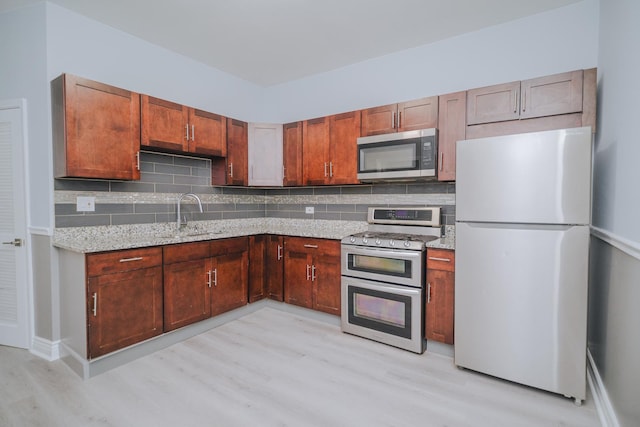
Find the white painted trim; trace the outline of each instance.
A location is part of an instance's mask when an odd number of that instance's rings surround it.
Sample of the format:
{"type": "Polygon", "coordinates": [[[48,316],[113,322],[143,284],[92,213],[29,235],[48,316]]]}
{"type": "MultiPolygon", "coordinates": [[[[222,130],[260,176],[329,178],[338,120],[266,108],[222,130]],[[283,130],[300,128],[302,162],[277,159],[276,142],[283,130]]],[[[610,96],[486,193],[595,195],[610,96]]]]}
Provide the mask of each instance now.
{"type": "Polygon", "coordinates": [[[53,229],[48,227],[35,227],[29,226],[27,231],[31,234],[35,235],[48,236],[53,236],[53,229]]]}
{"type": "Polygon", "coordinates": [[[590,351],[587,349],[587,378],[599,418],[603,427],[620,427],[618,420],[599,372],[590,351]]]}
{"type": "Polygon", "coordinates": [[[591,235],[596,237],[605,242],[613,246],[640,261],[640,243],[637,243],[617,235],[611,232],[595,226],[591,226],[591,235]]]}
{"type": "Polygon", "coordinates": [[[32,343],[30,351],[31,353],[48,361],[52,361],[60,359],[60,341],[51,341],[43,338],[37,337],[33,337],[32,343]]]}

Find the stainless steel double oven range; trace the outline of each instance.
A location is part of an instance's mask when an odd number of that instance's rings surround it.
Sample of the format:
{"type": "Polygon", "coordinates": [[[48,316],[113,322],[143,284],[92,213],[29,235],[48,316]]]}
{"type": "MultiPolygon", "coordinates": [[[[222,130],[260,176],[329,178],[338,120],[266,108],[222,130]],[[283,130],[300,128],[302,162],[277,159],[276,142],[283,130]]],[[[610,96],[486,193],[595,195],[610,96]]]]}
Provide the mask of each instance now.
{"type": "Polygon", "coordinates": [[[426,243],[440,237],[440,207],[410,207],[406,208],[368,208],[368,231],[346,237],[341,242],[341,325],[342,331],[367,338],[421,354],[426,350],[424,336],[425,258],[426,243]]]}

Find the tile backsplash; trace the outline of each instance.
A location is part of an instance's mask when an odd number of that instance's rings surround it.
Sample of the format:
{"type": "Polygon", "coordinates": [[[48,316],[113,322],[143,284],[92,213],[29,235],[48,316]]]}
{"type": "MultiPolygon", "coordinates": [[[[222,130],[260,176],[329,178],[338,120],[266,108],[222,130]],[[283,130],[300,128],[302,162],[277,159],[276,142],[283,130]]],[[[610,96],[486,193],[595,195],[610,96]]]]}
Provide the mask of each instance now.
{"type": "Polygon", "coordinates": [[[183,200],[181,211],[191,220],[210,220],[266,217],[365,221],[368,206],[396,206],[405,205],[428,206],[442,206],[442,224],[453,225],[455,218],[455,184],[434,181],[399,183],[383,183],[340,186],[262,188],[228,187],[211,187],[211,162],[205,159],[141,152],[141,179],[137,181],[117,181],[70,179],[55,179],[55,217],[56,227],[67,227],[171,222],[176,220],[176,200],[180,193],[191,192],[198,194],[202,200],[204,213],[200,213],[195,202],[190,199],[183,200]],[[95,212],[76,212],[76,196],[92,196],[96,198],[95,212]],[[313,207],[314,214],[304,213],[307,207],[313,207]]]}

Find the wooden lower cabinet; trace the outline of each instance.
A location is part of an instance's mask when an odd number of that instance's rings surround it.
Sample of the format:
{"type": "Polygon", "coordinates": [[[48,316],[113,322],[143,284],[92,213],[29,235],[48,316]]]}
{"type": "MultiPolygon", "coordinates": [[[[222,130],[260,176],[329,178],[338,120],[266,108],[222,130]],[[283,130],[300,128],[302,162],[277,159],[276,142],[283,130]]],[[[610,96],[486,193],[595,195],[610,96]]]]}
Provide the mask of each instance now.
{"type": "Polygon", "coordinates": [[[92,359],[163,333],[163,306],[162,253],[161,248],[148,248],[87,255],[87,318],[88,322],[87,337],[88,341],[87,358],[92,359]]]}
{"type": "Polygon", "coordinates": [[[211,292],[211,315],[214,316],[248,304],[248,281],[249,249],[248,236],[223,240],[215,240],[211,242],[212,261],[211,268],[212,283],[211,292]]]}
{"type": "Polygon", "coordinates": [[[264,298],[268,298],[283,302],[283,276],[284,272],[283,255],[283,237],[276,235],[258,235],[249,237],[250,254],[249,255],[250,262],[249,267],[249,304],[264,298]]]}
{"type": "Polygon", "coordinates": [[[433,249],[428,249],[426,257],[427,269],[427,292],[425,312],[425,337],[429,340],[439,341],[448,344],[454,344],[454,274],[455,252],[451,250],[433,249]]]}
{"type": "Polygon", "coordinates": [[[210,242],[196,242],[175,245],[171,245],[163,247],[164,255],[164,330],[169,331],[203,320],[211,316],[211,289],[208,282],[208,273],[211,269],[210,242]]]}
{"type": "Polygon", "coordinates": [[[285,302],[325,312],[336,315],[340,315],[340,242],[323,239],[292,237],[284,237],[284,298],[285,302]]]}

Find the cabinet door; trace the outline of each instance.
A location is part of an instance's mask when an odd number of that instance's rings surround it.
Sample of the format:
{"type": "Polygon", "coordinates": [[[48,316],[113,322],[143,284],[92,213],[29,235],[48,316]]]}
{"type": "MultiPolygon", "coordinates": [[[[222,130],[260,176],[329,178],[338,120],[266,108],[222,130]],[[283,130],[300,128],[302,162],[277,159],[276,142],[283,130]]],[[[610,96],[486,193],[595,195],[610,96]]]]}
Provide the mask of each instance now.
{"type": "Polygon", "coordinates": [[[317,252],[314,256],[312,269],[313,289],[313,308],[317,310],[336,315],[340,315],[341,311],[341,297],[340,244],[336,241],[324,241],[318,244],[317,252]]]}
{"type": "Polygon", "coordinates": [[[88,278],[87,307],[88,331],[88,358],[91,359],[147,339],[162,333],[163,327],[162,267],[154,267],[92,277],[88,278]]]}
{"type": "Polygon", "coordinates": [[[140,146],[140,94],[67,74],[63,74],[51,82],[52,113],[55,177],[67,177],[136,180],[140,178],[138,153],[140,146]]]}
{"type": "Polygon", "coordinates": [[[249,289],[248,302],[252,303],[261,299],[265,298],[267,292],[266,285],[268,274],[267,248],[269,239],[267,235],[258,235],[249,237],[249,289]]]}
{"type": "Polygon", "coordinates": [[[303,184],[303,175],[302,171],[303,163],[303,143],[302,134],[303,126],[302,122],[293,122],[295,123],[283,124],[283,182],[284,186],[297,186],[303,184]]]}
{"type": "Polygon", "coordinates": [[[211,316],[211,291],[208,273],[211,269],[211,260],[207,258],[164,265],[164,331],[170,331],[207,318],[211,316]]]}
{"type": "Polygon", "coordinates": [[[212,262],[212,277],[213,283],[211,297],[211,315],[214,316],[242,306],[247,304],[248,296],[248,238],[244,237],[211,242],[212,262]]]}
{"type": "Polygon", "coordinates": [[[311,272],[312,260],[304,246],[304,239],[292,238],[285,238],[284,268],[284,302],[308,308],[313,308],[313,284],[311,280],[311,272]]]}
{"type": "Polygon", "coordinates": [[[439,97],[438,118],[438,172],[437,176],[439,181],[454,181],[456,176],[455,173],[455,164],[456,142],[465,139],[466,129],[466,93],[465,91],[444,95],[439,97]]]}
{"type": "Polygon", "coordinates": [[[437,127],[438,119],[438,97],[434,96],[397,104],[398,105],[397,126],[397,131],[403,131],[433,128],[437,127]]]}
{"type": "Polygon", "coordinates": [[[330,116],[330,144],[329,167],[329,176],[331,184],[355,184],[359,182],[357,178],[357,139],[360,133],[361,119],[360,111],[355,111],[336,115],[330,116]]]}
{"type": "Polygon", "coordinates": [[[517,120],[520,116],[520,81],[474,89],[467,91],[467,125],[513,120],[517,120]]]}
{"type": "Polygon", "coordinates": [[[582,111],[583,107],[583,70],[564,73],[528,80],[522,81],[521,86],[521,109],[520,118],[530,118],[573,113],[582,111]]]}
{"type": "Polygon", "coordinates": [[[227,153],[227,131],[226,118],[220,115],[196,109],[189,109],[189,140],[188,151],[192,153],[210,156],[226,157],[227,153]]]}
{"type": "Polygon", "coordinates": [[[361,136],[367,136],[397,132],[397,104],[391,104],[362,110],[361,115],[362,115],[361,132],[361,136]]]}
{"type": "Polygon", "coordinates": [[[235,185],[246,186],[248,182],[247,164],[248,160],[248,123],[229,118],[227,120],[227,179],[226,181],[228,185],[235,185]]]}
{"type": "Polygon", "coordinates": [[[425,313],[425,338],[449,344],[454,344],[454,276],[455,252],[449,250],[427,249],[427,291],[425,313]]]}
{"type": "Polygon", "coordinates": [[[429,270],[427,273],[427,299],[425,315],[425,337],[430,340],[434,340],[448,344],[454,344],[454,273],[440,270],[429,270]]]}
{"type": "Polygon", "coordinates": [[[248,154],[249,176],[248,182],[250,186],[282,186],[283,180],[283,125],[279,124],[266,124],[250,123],[248,130],[248,154]]]}
{"type": "Polygon", "coordinates": [[[326,117],[303,121],[303,161],[304,165],[303,172],[305,185],[322,185],[327,183],[329,172],[329,152],[330,136],[329,132],[330,128],[329,118],[326,117]]]}
{"type": "Polygon", "coordinates": [[[282,236],[270,235],[267,238],[266,266],[266,285],[269,298],[279,301],[283,301],[284,299],[283,289],[284,277],[284,240],[282,236]]]}
{"type": "Polygon", "coordinates": [[[142,123],[141,146],[151,148],[155,148],[166,151],[177,152],[187,152],[188,148],[188,108],[182,105],[145,95],[141,95],[141,117],[142,123]]]}

